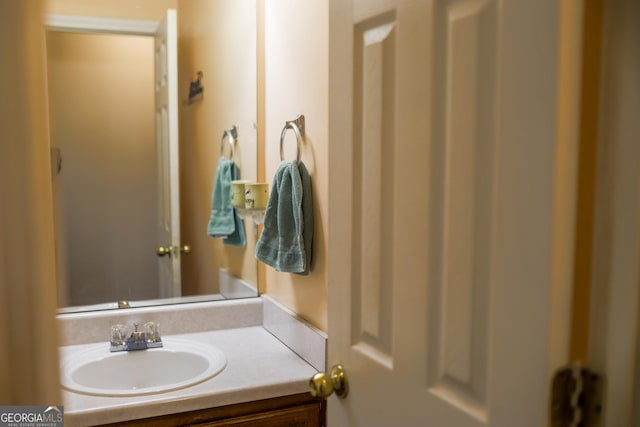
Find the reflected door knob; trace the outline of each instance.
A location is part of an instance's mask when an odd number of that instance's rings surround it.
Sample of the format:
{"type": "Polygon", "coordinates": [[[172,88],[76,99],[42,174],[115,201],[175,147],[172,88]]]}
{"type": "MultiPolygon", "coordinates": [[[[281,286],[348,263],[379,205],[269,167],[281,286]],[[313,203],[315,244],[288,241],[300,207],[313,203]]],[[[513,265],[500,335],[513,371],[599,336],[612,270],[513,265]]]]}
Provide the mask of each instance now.
{"type": "Polygon", "coordinates": [[[328,397],[334,392],[340,398],[344,398],[347,396],[349,388],[346,373],[342,365],[339,364],[332,367],[329,373],[321,372],[314,375],[309,381],[310,393],[312,396],[326,399],[328,397]]]}
{"type": "Polygon", "coordinates": [[[175,254],[177,258],[178,251],[183,254],[188,254],[192,252],[192,248],[188,245],[184,245],[179,247],[173,246],[159,246],[156,252],[159,257],[175,254]]]}
{"type": "Polygon", "coordinates": [[[170,255],[172,252],[172,247],[170,246],[160,246],[157,248],[157,252],[156,252],[159,257],[164,256],[170,255]]]}

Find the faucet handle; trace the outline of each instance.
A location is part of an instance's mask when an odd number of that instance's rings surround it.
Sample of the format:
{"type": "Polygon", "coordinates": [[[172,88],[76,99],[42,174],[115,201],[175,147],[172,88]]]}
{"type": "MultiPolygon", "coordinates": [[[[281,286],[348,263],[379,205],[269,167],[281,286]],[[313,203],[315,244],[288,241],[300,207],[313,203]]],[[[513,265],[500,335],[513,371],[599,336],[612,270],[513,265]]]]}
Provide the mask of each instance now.
{"type": "Polygon", "coordinates": [[[120,346],[124,345],[127,339],[128,331],[126,325],[121,324],[111,325],[111,338],[110,340],[111,346],[120,346]]]}
{"type": "Polygon", "coordinates": [[[146,340],[149,343],[157,343],[161,342],[161,339],[159,329],[159,324],[155,322],[148,322],[144,325],[146,340]]]}

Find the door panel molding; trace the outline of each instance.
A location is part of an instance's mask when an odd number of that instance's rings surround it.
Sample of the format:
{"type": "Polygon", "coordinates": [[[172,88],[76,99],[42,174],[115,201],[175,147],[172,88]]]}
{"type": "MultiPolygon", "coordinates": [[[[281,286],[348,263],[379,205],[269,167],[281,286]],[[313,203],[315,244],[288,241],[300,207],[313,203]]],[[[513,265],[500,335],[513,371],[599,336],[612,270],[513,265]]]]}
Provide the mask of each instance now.
{"type": "Polygon", "coordinates": [[[395,13],[389,12],[355,25],[354,70],[354,81],[362,83],[354,87],[354,110],[353,215],[353,247],[352,258],[355,266],[352,271],[352,341],[360,353],[376,360],[391,369],[393,365],[393,291],[394,259],[393,244],[395,232],[394,221],[394,191],[395,169],[394,161],[395,129],[394,105],[395,97],[395,81],[394,76],[396,39],[395,34],[395,13]]]}

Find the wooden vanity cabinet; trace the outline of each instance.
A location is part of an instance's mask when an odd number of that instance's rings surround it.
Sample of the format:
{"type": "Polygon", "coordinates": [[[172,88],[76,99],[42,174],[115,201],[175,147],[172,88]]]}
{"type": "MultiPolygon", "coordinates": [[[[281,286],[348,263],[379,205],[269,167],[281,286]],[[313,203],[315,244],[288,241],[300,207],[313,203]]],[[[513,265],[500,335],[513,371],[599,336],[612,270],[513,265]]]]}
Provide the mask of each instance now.
{"type": "Polygon", "coordinates": [[[241,427],[320,427],[325,426],[326,405],[324,400],[313,398],[307,393],[299,394],[208,409],[122,422],[108,425],[113,426],[136,426],[157,427],[180,426],[216,427],[228,426],[241,427]]]}

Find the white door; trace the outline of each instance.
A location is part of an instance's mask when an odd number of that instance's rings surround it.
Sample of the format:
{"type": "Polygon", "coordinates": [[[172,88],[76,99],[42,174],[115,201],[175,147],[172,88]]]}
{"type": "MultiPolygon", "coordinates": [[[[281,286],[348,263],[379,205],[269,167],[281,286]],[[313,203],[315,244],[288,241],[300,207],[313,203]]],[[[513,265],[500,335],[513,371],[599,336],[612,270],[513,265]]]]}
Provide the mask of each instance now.
{"type": "Polygon", "coordinates": [[[575,139],[559,139],[560,120],[573,127],[572,117],[564,117],[559,109],[560,6],[556,0],[351,0],[330,1],[330,74],[329,281],[328,366],[343,363],[351,386],[347,399],[329,398],[328,421],[329,426],[538,427],[547,425],[551,373],[567,362],[573,232],[573,180],[575,139]]]}
{"type": "Polygon", "coordinates": [[[160,297],[181,296],[180,247],[179,176],[178,122],[177,56],[177,19],[175,10],[167,10],[167,14],[158,27],[155,38],[155,90],[156,134],[158,161],[158,247],[171,248],[167,254],[158,258],[159,272],[160,297]]]}

